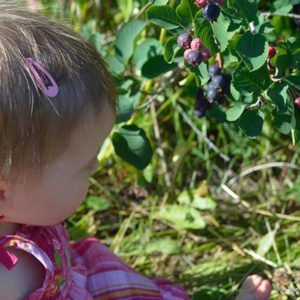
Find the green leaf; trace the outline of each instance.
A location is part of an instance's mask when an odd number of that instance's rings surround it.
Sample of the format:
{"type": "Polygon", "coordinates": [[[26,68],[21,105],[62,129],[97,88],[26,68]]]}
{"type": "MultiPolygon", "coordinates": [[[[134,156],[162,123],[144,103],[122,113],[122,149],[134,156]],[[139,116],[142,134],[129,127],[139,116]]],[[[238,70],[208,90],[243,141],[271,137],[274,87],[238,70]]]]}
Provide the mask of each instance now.
{"type": "Polygon", "coordinates": [[[149,254],[147,255],[158,253],[169,255],[174,254],[176,254],[180,252],[180,248],[178,242],[178,241],[170,239],[171,238],[162,238],[160,239],[156,239],[145,244],[143,247],[145,254],[149,254]]]}
{"type": "Polygon", "coordinates": [[[101,198],[97,196],[88,196],[85,201],[85,203],[87,207],[96,211],[102,211],[106,210],[110,208],[111,204],[107,199],[101,198]]]}
{"type": "Polygon", "coordinates": [[[144,130],[140,128],[135,125],[125,125],[119,129],[119,132],[115,132],[112,137],[112,141],[116,154],[126,161],[131,164],[138,169],[144,169],[150,162],[152,158],[153,152],[150,142],[146,135],[144,130]]]}
{"type": "Polygon", "coordinates": [[[133,8],[134,5],[133,0],[117,0],[119,8],[122,13],[124,17],[126,23],[128,21],[131,15],[133,8]]]}
{"type": "Polygon", "coordinates": [[[164,58],[168,63],[172,63],[176,55],[181,49],[178,47],[177,42],[177,37],[171,37],[166,41],[164,51],[164,58]]]}
{"type": "Polygon", "coordinates": [[[235,121],[241,116],[244,111],[246,105],[239,102],[237,103],[235,103],[233,107],[229,109],[226,113],[226,119],[229,121],[235,121]]]}
{"type": "Polygon", "coordinates": [[[285,14],[290,12],[293,8],[293,6],[290,2],[292,1],[288,0],[276,0],[272,5],[271,10],[272,12],[281,13],[285,14]]]}
{"type": "Polygon", "coordinates": [[[135,40],[140,33],[144,28],[146,24],[142,21],[138,20],[133,20],[125,24],[118,33],[116,39],[116,53],[119,58],[123,63],[127,62],[132,55],[134,50],[134,44],[135,40]]]}
{"type": "Polygon", "coordinates": [[[209,197],[202,197],[198,195],[197,190],[191,190],[187,191],[184,191],[180,193],[177,199],[178,203],[182,205],[189,206],[193,207],[200,210],[214,210],[217,204],[215,200],[209,197]]]}
{"type": "Polygon", "coordinates": [[[280,113],[284,113],[287,109],[288,89],[289,87],[287,83],[281,82],[283,83],[277,82],[276,82],[268,89],[267,94],[271,101],[277,105],[279,112],[278,110],[279,115],[280,113]]]}
{"type": "Polygon", "coordinates": [[[237,13],[241,18],[246,20],[247,23],[249,23],[255,20],[257,13],[257,5],[255,1],[251,0],[227,0],[227,4],[229,8],[235,9],[237,13]]]}
{"type": "Polygon", "coordinates": [[[158,76],[171,70],[176,67],[177,67],[177,64],[175,63],[170,64],[166,62],[163,55],[159,55],[149,59],[143,66],[142,69],[142,74],[145,78],[152,79],[158,76]]]}
{"type": "Polygon", "coordinates": [[[179,18],[182,24],[183,24],[187,27],[188,27],[194,22],[194,18],[198,10],[195,4],[194,5],[194,0],[181,0],[181,3],[177,6],[176,11],[177,15],[179,18]]]}
{"type": "Polygon", "coordinates": [[[212,27],[209,21],[208,21],[202,17],[202,11],[199,11],[196,16],[195,25],[195,35],[201,39],[205,48],[209,49],[213,54],[217,53],[219,50],[218,44],[213,31],[212,27]]]}
{"type": "Polygon", "coordinates": [[[284,79],[284,81],[295,88],[300,91],[300,76],[289,76],[288,78],[284,79]]]}
{"type": "Polygon", "coordinates": [[[124,72],[125,68],[124,65],[120,62],[116,56],[110,56],[106,58],[106,60],[108,63],[109,67],[112,72],[116,74],[120,74],[124,72]]]}
{"type": "Polygon", "coordinates": [[[268,233],[265,236],[260,239],[256,253],[261,256],[263,257],[271,248],[274,241],[274,232],[272,231],[268,233]]]}
{"type": "Polygon", "coordinates": [[[155,24],[168,30],[170,30],[175,29],[179,27],[179,20],[177,16],[176,11],[172,8],[168,6],[151,6],[147,11],[147,16],[150,22],[154,23],[155,24]]]}
{"type": "Polygon", "coordinates": [[[153,0],[151,1],[155,3],[152,3],[157,6],[160,6],[165,5],[170,1],[168,0],[157,0],[153,1],[153,0]]]}
{"type": "Polygon", "coordinates": [[[241,57],[245,64],[246,64],[250,71],[253,71],[258,69],[265,64],[267,59],[268,53],[268,43],[263,35],[259,34],[253,34],[249,31],[245,32],[239,40],[237,47],[237,51],[241,57]]]}
{"type": "Polygon", "coordinates": [[[134,109],[132,100],[130,98],[127,94],[125,95],[120,95],[118,98],[118,108],[117,121],[115,122],[119,123],[128,121],[130,119],[134,109]]]}
{"type": "Polygon", "coordinates": [[[239,120],[239,126],[244,130],[245,134],[249,136],[250,137],[255,137],[261,134],[264,120],[264,115],[260,112],[257,113],[253,111],[245,111],[242,115],[242,116],[239,120]]]}
{"type": "Polygon", "coordinates": [[[265,64],[259,69],[255,71],[249,73],[249,70],[242,63],[233,74],[233,78],[232,83],[235,89],[243,95],[249,96],[253,94],[255,95],[259,95],[270,86],[270,78],[268,70],[265,64]]]}
{"type": "Polygon", "coordinates": [[[226,17],[221,13],[217,21],[218,22],[213,22],[211,25],[213,31],[216,39],[218,40],[220,47],[220,51],[222,52],[227,48],[228,44],[229,35],[228,34],[228,28],[230,24],[230,19],[226,17]]]}
{"type": "Polygon", "coordinates": [[[141,70],[143,64],[147,62],[147,60],[158,55],[161,55],[163,52],[163,48],[159,42],[159,41],[153,38],[148,38],[138,45],[134,53],[133,58],[135,65],[137,69],[141,70]]]}
{"type": "Polygon", "coordinates": [[[195,78],[198,82],[198,86],[203,85],[209,81],[210,79],[210,75],[208,72],[208,67],[206,62],[202,62],[198,67],[195,67],[189,66],[190,71],[194,73],[195,73],[195,78]]]}
{"type": "Polygon", "coordinates": [[[155,214],[154,217],[160,219],[165,220],[172,223],[181,228],[186,229],[201,229],[205,227],[205,222],[199,211],[194,208],[180,205],[167,205],[169,206],[162,207],[160,211],[155,214]]]}

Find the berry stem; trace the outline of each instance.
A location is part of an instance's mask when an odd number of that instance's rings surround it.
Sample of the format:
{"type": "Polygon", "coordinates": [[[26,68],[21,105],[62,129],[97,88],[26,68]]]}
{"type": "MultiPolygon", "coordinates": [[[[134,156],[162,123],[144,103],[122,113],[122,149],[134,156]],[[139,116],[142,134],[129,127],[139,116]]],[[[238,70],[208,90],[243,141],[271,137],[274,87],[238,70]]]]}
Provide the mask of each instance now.
{"type": "Polygon", "coordinates": [[[223,65],[222,58],[220,54],[221,53],[217,53],[216,58],[216,62],[220,69],[223,69],[223,65]]]}

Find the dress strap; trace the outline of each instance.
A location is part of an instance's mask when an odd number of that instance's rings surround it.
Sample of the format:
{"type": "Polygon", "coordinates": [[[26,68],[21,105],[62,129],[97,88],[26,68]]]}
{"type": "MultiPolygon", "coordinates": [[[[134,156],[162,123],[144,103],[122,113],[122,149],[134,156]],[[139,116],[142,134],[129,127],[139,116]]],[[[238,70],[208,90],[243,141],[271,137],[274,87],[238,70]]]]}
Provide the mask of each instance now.
{"type": "Polygon", "coordinates": [[[18,261],[18,260],[17,256],[14,255],[4,248],[0,246],[0,262],[7,270],[11,270],[16,264],[18,261]]]}

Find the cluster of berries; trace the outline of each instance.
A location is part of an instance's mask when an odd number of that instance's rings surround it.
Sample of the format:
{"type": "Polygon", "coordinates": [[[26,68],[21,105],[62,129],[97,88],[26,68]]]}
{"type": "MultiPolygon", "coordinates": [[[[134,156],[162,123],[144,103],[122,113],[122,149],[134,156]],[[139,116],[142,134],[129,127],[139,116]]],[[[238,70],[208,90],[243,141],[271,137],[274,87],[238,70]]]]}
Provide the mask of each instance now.
{"type": "Polygon", "coordinates": [[[204,18],[211,22],[217,21],[221,11],[220,6],[224,4],[224,0],[196,0],[195,3],[196,6],[200,8],[203,8],[203,14],[204,18]]]}
{"type": "Polygon", "coordinates": [[[268,60],[267,58],[268,68],[269,72],[274,73],[275,71],[275,67],[271,64],[271,60],[276,54],[276,49],[274,47],[270,46],[268,49],[268,60]]]}
{"type": "Polygon", "coordinates": [[[183,49],[185,49],[184,55],[184,59],[190,64],[194,66],[198,66],[202,61],[208,61],[211,56],[211,54],[209,50],[205,48],[203,48],[202,42],[200,38],[195,38],[193,39],[191,35],[188,33],[184,33],[180,35],[179,34],[177,41],[178,46],[183,49]]]}
{"type": "Polygon", "coordinates": [[[230,93],[231,76],[222,74],[220,69],[217,65],[213,65],[209,67],[209,73],[212,78],[208,85],[207,92],[207,97],[204,96],[204,92],[201,88],[197,93],[196,98],[195,109],[195,113],[197,117],[202,117],[205,115],[206,111],[211,109],[215,103],[223,104],[225,99],[224,95],[229,95],[230,93]]]}

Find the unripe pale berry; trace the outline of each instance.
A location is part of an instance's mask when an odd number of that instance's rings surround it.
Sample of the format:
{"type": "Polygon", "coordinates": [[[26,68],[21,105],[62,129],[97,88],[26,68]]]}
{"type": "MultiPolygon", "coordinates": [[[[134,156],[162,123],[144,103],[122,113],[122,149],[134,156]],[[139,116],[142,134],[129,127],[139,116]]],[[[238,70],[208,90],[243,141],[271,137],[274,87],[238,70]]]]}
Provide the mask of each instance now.
{"type": "Polygon", "coordinates": [[[207,4],[207,0],[196,0],[195,3],[196,6],[200,8],[204,8],[207,4]]]}
{"type": "Polygon", "coordinates": [[[189,53],[189,52],[193,51],[191,50],[193,49],[186,49],[184,52],[184,58],[186,61],[189,53]]]}
{"type": "Polygon", "coordinates": [[[203,10],[203,17],[207,19],[208,21],[212,22],[217,21],[218,18],[220,14],[220,8],[217,4],[213,3],[209,3],[203,10]]]}
{"type": "Polygon", "coordinates": [[[187,58],[188,63],[194,66],[198,66],[203,60],[203,57],[200,51],[198,50],[193,50],[188,53],[187,58]]]}
{"type": "Polygon", "coordinates": [[[204,61],[208,61],[210,59],[211,55],[210,51],[207,49],[203,49],[202,51],[203,59],[204,61]]]}
{"type": "Polygon", "coordinates": [[[297,109],[300,109],[300,97],[299,97],[294,100],[294,104],[297,109]]]}
{"type": "Polygon", "coordinates": [[[200,50],[202,47],[202,42],[200,38],[196,38],[192,40],[191,45],[191,49],[194,50],[200,50]]]}
{"type": "Polygon", "coordinates": [[[192,41],[192,36],[188,33],[184,33],[180,35],[179,35],[177,39],[177,43],[179,47],[185,49],[189,49],[190,47],[190,45],[192,41]]]}
{"type": "Polygon", "coordinates": [[[268,57],[269,59],[273,58],[276,54],[276,49],[274,47],[270,46],[268,49],[268,57]]]}

